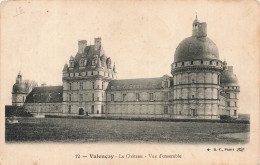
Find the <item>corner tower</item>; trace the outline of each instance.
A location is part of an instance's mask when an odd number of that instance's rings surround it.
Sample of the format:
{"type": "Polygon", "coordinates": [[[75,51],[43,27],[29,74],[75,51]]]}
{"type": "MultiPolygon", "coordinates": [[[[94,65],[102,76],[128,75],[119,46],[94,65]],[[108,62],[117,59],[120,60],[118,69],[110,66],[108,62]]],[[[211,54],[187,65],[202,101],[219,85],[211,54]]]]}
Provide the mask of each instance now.
{"type": "Polygon", "coordinates": [[[223,96],[225,97],[225,102],[223,107],[221,110],[221,114],[230,116],[234,118],[238,118],[239,104],[238,106],[240,87],[238,84],[238,80],[236,76],[233,71],[233,66],[227,66],[226,60],[225,62],[224,60],[223,69],[224,69],[221,75],[221,79],[220,79],[222,95],[223,96]]]}
{"type": "Polygon", "coordinates": [[[180,43],[176,49],[174,56],[174,61],[171,66],[171,72],[173,76],[174,82],[174,114],[179,118],[218,119],[219,117],[219,110],[218,106],[219,102],[220,75],[222,71],[223,67],[222,63],[219,59],[218,49],[216,45],[212,40],[207,37],[207,24],[204,22],[200,22],[196,17],[192,25],[192,36],[185,39],[180,43]]]}
{"type": "Polygon", "coordinates": [[[24,103],[27,95],[29,91],[29,89],[26,84],[22,81],[22,74],[19,72],[16,79],[16,83],[13,85],[12,94],[12,105],[15,106],[23,106],[24,103]]]}

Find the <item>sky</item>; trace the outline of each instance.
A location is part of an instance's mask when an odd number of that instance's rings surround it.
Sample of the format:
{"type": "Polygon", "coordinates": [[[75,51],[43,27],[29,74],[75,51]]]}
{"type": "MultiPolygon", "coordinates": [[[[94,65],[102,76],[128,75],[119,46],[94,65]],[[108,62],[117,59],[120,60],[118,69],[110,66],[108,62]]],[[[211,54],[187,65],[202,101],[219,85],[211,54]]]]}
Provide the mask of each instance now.
{"type": "Polygon", "coordinates": [[[107,56],[112,58],[112,63],[115,62],[118,74],[118,79],[160,77],[166,74],[171,75],[171,63],[173,62],[175,49],[182,40],[192,35],[192,24],[197,12],[198,18],[201,22],[207,22],[207,33],[209,38],[215,42],[219,50],[219,60],[226,60],[228,64],[234,66],[234,71],[238,78],[241,91],[239,99],[240,113],[255,113],[259,108],[259,23],[259,11],[257,1],[241,1],[237,2],[211,1],[161,1],[157,0],[151,1],[125,1],[38,1],[11,1],[2,3],[1,10],[1,105],[11,105],[11,89],[20,70],[24,80],[35,80],[39,85],[44,82],[48,85],[62,85],[62,70],[65,63],[69,61],[69,57],[77,54],[77,40],[87,40],[88,44],[94,44],[94,37],[101,37],[103,47],[107,56]]]}

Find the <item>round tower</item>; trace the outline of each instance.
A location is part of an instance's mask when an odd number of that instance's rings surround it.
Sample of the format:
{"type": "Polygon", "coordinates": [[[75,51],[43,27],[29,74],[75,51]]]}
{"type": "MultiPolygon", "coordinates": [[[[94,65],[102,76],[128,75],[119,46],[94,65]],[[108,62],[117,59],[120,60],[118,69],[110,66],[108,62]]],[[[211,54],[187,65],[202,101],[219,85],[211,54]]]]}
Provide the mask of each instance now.
{"type": "Polygon", "coordinates": [[[20,72],[19,72],[16,79],[16,83],[13,85],[12,92],[12,105],[15,106],[23,106],[24,103],[29,90],[26,85],[26,84],[22,82],[22,76],[20,72]]]}
{"type": "Polygon", "coordinates": [[[217,46],[212,40],[207,37],[207,24],[204,22],[201,23],[196,17],[192,25],[192,36],[185,39],[180,43],[176,49],[174,56],[174,61],[171,66],[171,72],[173,76],[174,82],[174,108],[173,112],[176,117],[181,118],[190,118],[213,119],[218,119],[219,117],[218,107],[219,101],[220,75],[223,67],[222,63],[219,59],[219,55],[217,46]]]}
{"type": "Polygon", "coordinates": [[[236,76],[233,72],[233,66],[227,66],[227,63],[224,61],[225,62],[224,67],[224,69],[221,75],[221,80],[220,80],[222,91],[224,91],[224,95],[226,99],[225,98],[226,103],[225,105],[225,109],[222,110],[222,115],[227,115],[237,119],[238,115],[239,108],[238,104],[238,100],[240,89],[239,85],[238,84],[238,80],[236,76]]]}

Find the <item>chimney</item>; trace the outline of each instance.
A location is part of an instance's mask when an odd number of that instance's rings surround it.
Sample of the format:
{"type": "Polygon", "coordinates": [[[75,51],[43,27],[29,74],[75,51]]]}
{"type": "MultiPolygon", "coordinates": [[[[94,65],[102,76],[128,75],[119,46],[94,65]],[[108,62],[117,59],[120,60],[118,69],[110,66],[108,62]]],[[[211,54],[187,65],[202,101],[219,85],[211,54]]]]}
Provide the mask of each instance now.
{"type": "Polygon", "coordinates": [[[46,86],[46,83],[44,81],[41,85],[42,87],[46,86]]]}
{"type": "Polygon", "coordinates": [[[100,38],[95,38],[95,50],[98,50],[100,48],[101,44],[101,38],[99,37],[100,38]]]}
{"type": "Polygon", "coordinates": [[[85,40],[79,40],[78,43],[78,53],[81,54],[83,53],[87,45],[87,41],[85,40]]]}

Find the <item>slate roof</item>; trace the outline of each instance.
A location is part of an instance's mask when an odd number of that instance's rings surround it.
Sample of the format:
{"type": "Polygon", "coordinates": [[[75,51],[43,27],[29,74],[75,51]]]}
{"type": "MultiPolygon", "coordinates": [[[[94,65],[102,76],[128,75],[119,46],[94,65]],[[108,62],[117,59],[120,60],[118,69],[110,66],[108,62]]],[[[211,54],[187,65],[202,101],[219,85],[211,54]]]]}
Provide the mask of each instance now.
{"type": "Polygon", "coordinates": [[[185,39],[180,43],[176,49],[174,56],[174,62],[186,61],[195,60],[207,59],[211,60],[218,60],[219,58],[219,54],[218,49],[216,45],[212,40],[207,37],[198,37],[192,36],[185,39]]]}
{"type": "Polygon", "coordinates": [[[46,86],[42,87],[37,87],[33,88],[33,90],[27,95],[25,103],[58,103],[63,101],[62,97],[63,93],[63,87],[61,86],[46,86]]]}
{"type": "Polygon", "coordinates": [[[28,84],[27,84],[24,82],[20,83],[15,83],[13,86],[12,93],[15,94],[26,94],[30,91],[29,90],[28,84]]]}
{"type": "Polygon", "coordinates": [[[221,86],[238,86],[238,80],[236,76],[233,72],[233,70],[224,70],[221,75],[220,80],[221,86]]]}
{"type": "Polygon", "coordinates": [[[87,60],[87,64],[85,68],[81,71],[92,70],[96,70],[96,68],[92,66],[92,61],[95,57],[97,54],[100,61],[102,56],[103,60],[105,60],[105,63],[103,67],[102,68],[107,70],[108,68],[106,64],[107,59],[108,59],[105,54],[105,52],[102,46],[100,46],[96,51],[95,46],[96,45],[88,45],[90,46],[86,46],[83,53],[82,54],[78,53],[76,54],[74,59],[75,61],[73,70],[70,70],[67,72],[71,73],[80,71],[79,70],[79,64],[81,59],[84,58],[87,60]]]}
{"type": "Polygon", "coordinates": [[[162,87],[163,76],[158,78],[148,78],[134,79],[130,79],[114,80],[110,81],[110,82],[107,88],[108,91],[128,90],[134,90],[139,89],[137,90],[144,89],[161,89],[162,87]]]}

